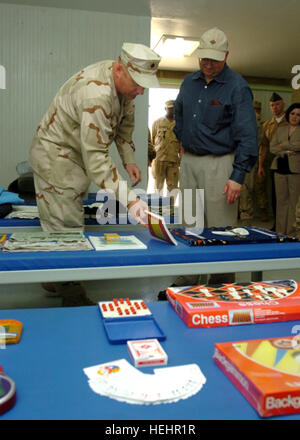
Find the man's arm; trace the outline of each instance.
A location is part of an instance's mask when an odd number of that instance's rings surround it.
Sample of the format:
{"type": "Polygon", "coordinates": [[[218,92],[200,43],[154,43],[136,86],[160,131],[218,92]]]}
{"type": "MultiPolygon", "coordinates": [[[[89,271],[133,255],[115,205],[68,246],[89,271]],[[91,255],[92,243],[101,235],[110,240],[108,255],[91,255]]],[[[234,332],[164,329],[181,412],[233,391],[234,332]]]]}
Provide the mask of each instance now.
{"type": "Polygon", "coordinates": [[[243,183],[246,172],[250,172],[256,162],[258,154],[257,133],[257,129],[255,113],[252,105],[253,98],[251,90],[247,87],[244,87],[239,90],[237,90],[233,98],[233,111],[232,134],[236,145],[234,162],[233,163],[233,171],[230,177],[230,179],[242,185],[243,183]]]}
{"type": "Polygon", "coordinates": [[[237,146],[235,152],[235,156],[233,164],[233,171],[229,179],[225,184],[223,192],[227,196],[226,200],[228,204],[234,203],[240,195],[246,172],[249,172],[255,164],[258,155],[257,136],[257,127],[255,113],[253,107],[253,98],[251,90],[247,87],[243,87],[234,94],[233,99],[233,114],[232,131],[235,143],[237,146]]]}
{"type": "Polygon", "coordinates": [[[174,106],[174,111],[175,125],[173,129],[174,132],[176,136],[180,143],[182,143],[183,122],[183,103],[182,98],[183,90],[183,86],[181,86],[180,91],[175,101],[174,106]]]}

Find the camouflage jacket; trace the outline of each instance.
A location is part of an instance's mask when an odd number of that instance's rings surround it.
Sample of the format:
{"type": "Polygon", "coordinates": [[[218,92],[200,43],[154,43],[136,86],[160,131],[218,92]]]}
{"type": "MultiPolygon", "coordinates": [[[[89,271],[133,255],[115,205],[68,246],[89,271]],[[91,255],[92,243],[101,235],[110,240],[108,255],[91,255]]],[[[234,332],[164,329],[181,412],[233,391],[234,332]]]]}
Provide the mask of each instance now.
{"type": "Polygon", "coordinates": [[[124,165],[131,163],[135,163],[132,136],[134,125],[134,105],[132,101],[118,96],[114,84],[112,68],[113,61],[104,61],[89,66],[74,75],[62,86],[53,100],[36,131],[30,151],[30,163],[34,171],[51,185],[62,189],[69,188],[75,189],[80,193],[86,191],[90,182],[94,182],[103,189],[110,189],[117,193],[119,186],[119,174],[109,154],[109,147],[114,140],[124,165]]]}
{"type": "Polygon", "coordinates": [[[152,142],[154,146],[156,153],[156,159],[160,161],[164,161],[179,162],[179,156],[180,144],[178,140],[173,131],[175,120],[169,121],[166,117],[162,117],[153,122],[152,129],[152,142]]]}

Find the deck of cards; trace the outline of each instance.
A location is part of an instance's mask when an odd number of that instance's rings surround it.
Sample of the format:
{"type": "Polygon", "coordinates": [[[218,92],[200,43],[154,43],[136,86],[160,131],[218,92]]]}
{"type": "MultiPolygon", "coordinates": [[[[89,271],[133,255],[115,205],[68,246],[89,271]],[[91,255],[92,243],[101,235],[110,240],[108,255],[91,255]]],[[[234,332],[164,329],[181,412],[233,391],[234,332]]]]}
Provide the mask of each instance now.
{"type": "Polygon", "coordinates": [[[167,355],[161,346],[157,339],[148,339],[144,340],[127,341],[127,347],[130,355],[134,363],[135,367],[141,367],[162,365],[166,365],[168,361],[167,355]]]}
{"type": "Polygon", "coordinates": [[[119,401],[134,404],[149,404],[172,403],[192,396],[201,390],[206,381],[205,377],[202,373],[198,365],[192,364],[154,369],[154,374],[145,374],[133,366],[125,359],[122,359],[110,362],[86,368],[83,370],[89,381],[89,385],[94,392],[102,396],[106,396],[119,401]]]}

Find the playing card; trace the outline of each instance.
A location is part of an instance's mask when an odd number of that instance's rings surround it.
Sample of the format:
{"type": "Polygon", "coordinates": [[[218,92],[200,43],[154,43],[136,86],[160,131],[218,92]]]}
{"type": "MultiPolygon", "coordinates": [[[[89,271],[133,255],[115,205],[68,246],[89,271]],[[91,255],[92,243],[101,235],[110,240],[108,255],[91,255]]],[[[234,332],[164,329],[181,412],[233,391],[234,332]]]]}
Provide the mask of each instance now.
{"type": "MultiPolygon", "coordinates": [[[[202,373],[198,365],[192,364],[166,368],[154,369],[154,374],[147,374],[143,373],[131,365],[124,359],[114,361],[97,365],[92,367],[84,368],[84,372],[89,379],[89,385],[95,393],[115,399],[124,402],[134,404],[152,404],[176,402],[178,400],[187,398],[197,393],[206,382],[206,378],[202,373]]],[[[149,347],[144,347],[147,352],[149,347]]],[[[136,350],[139,351],[139,346],[136,350]]]]}

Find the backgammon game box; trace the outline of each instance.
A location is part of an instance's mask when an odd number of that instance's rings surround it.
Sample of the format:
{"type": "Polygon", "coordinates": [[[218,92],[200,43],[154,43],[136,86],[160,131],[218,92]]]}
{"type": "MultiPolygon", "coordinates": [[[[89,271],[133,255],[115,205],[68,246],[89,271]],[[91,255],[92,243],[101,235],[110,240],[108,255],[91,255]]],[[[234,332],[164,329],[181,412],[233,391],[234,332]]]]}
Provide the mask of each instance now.
{"type": "Polygon", "coordinates": [[[267,417],[287,414],[300,413],[300,335],[276,338],[220,343],[216,343],[213,357],[215,362],[235,386],[255,409],[261,417],[267,417]]]}
{"type": "Polygon", "coordinates": [[[300,284],[293,280],[280,280],[276,281],[252,282],[233,283],[213,285],[200,285],[194,286],[172,287],[167,287],[167,296],[168,300],[174,309],[187,326],[197,328],[260,323],[286,321],[300,319],[300,284]]]}

